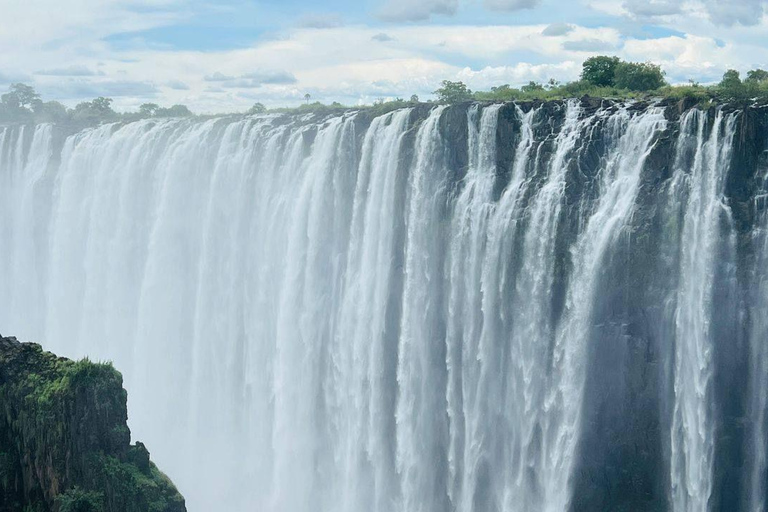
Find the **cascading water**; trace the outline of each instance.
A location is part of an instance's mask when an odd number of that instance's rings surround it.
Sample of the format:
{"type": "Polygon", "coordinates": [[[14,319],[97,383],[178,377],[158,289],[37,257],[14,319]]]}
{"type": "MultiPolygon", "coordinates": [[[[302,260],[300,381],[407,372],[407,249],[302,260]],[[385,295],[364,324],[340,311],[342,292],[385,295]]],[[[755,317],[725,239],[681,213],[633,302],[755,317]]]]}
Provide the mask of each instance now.
{"type": "MultiPolygon", "coordinates": [[[[759,156],[744,164],[735,152],[743,146],[746,112],[688,110],[681,113],[671,106],[569,100],[533,105],[416,106],[373,117],[365,111],[327,117],[278,115],[200,120],[147,120],[70,132],[59,126],[0,126],[0,329],[67,356],[112,360],[125,376],[132,428],[186,495],[190,510],[260,510],[290,512],[557,512],[571,510],[765,510],[768,355],[766,351],[765,217],[760,207],[766,166],[759,156]],[[746,412],[737,422],[725,382],[738,373],[749,374],[749,386],[735,399],[746,412]],[[732,176],[751,176],[741,189],[732,176]]],[[[753,129],[754,147],[767,145],[753,129]]]]}
{"type": "Polygon", "coordinates": [[[673,180],[685,189],[682,200],[687,200],[681,235],[680,260],[680,281],[677,291],[677,303],[675,315],[674,406],[671,437],[671,480],[673,505],[675,511],[698,511],[707,509],[712,490],[712,479],[715,435],[714,404],[711,393],[713,339],[711,329],[715,270],[719,244],[728,244],[728,237],[721,234],[721,225],[730,214],[724,199],[724,186],[734,132],[734,114],[725,119],[721,110],[711,124],[709,136],[705,136],[707,118],[700,111],[690,111],[681,120],[681,137],[673,180]],[[692,151],[694,160],[684,163],[682,155],[686,151],[692,151]],[[685,148],[692,143],[694,148],[685,148]]]}

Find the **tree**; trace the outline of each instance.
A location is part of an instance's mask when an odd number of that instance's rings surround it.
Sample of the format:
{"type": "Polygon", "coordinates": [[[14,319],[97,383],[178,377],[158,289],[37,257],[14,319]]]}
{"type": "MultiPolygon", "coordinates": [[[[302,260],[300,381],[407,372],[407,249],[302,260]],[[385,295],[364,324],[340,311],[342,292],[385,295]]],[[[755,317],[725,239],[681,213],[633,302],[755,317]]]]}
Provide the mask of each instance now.
{"type": "Polygon", "coordinates": [[[743,99],[748,93],[744,84],[741,80],[739,72],[732,69],[730,69],[725,72],[721,81],[718,85],[721,94],[727,99],[736,100],[743,99]]]}
{"type": "Polygon", "coordinates": [[[583,63],[582,68],[581,79],[590,83],[596,86],[605,87],[609,87],[614,85],[616,67],[618,66],[621,61],[618,57],[600,56],[596,56],[588,59],[583,63]]]}
{"type": "Polygon", "coordinates": [[[472,92],[464,83],[459,81],[455,82],[444,80],[440,83],[443,85],[434,92],[438,97],[438,101],[441,103],[445,103],[449,104],[458,103],[470,100],[472,97],[472,92]]]}
{"type": "Polygon", "coordinates": [[[747,72],[747,76],[745,82],[757,83],[768,82],[768,71],[761,69],[756,69],[747,72]]]}
{"type": "Polygon", "coordinates": [[[307,92],[304,96],[304,97],[306,104],[309,104],[310,98],[311,100],[311,95],[308,93],[307,92]]]}
{"type": "Polygon", "coordinates": [[[658,89],[665,85],[664,73],[659,66],[652,63],[643,63],[621,62],[615,67],[614,74],[614,86],[621,89],[626,89],[632,91],[649,91],[658,89]]]}
{"type": "Polygon", "coordinates": [[[48,101],[50,102],[41,103],[35,113],[36,120],[40,122],[61,122],[67,119],[68,114],[67,109],[64,105],[56,101],[48,101]]]}
{"type": "Polygon", "coordinates": [[[32,86],[20,83],[15,83],[10,86],[9,91],[1,96],[0,99],[6,107],[15,108],[19,108],[31,110],[35,110],[42,103],[39,95],[32,86]]]}
{"type": "Polygon", "coordinates": [[[732,69],[730,69],[725,72],[721,81],[719,84],[720,87],[726,89],[731,89],[740,87],[742,84],[739,72],[732,69]]]}
{"type": "Polygon", "coordinates": [[[261,103],[256,102],[247,112],[247,114],[252,115],[261,114],[265,113],[267,109],[266,108],[262,103],[261,103]]]}
{"type": "Polygon", "coordinates": [[[139,106],[139,114],[143,117],[154,117],[160,108],[158,104],[152,103],[145,103],[139,106]]]}
{"type": "Polygon", "coordinates": [[[111,107],[113,99],[104,97],[99,97],[89,102],[82,102],[77,104],[73,112],[73,120],[88,124],[97,124],[106,121],[113,121],[120,117],[111,107]]]}
{"type": "Polygon", "coordinates": [[[410,102],[413,103],[419,103],[419,96],[415,94],[410,97],[410,102]]]}
{"type": "Polygon", "coordinates": [[[542,91],[544,90],[544,86],[538,83],[533,81],[529,81],[529,83],[521,87],[521,91],[525,93],[533,93],[537,92],[542,91]]]}
{"type": "Polygon", "coordinates": [[[190,117],[194,115],[187,106],[181,104],[177,104],[167,108],[162,108],[158,109],[156,113],[156,117],[190,117]]]}
{"type": "Polygon", "coordinates": [[[99,97],[90,102],[93,109],[104,114],[113,114],[115,113],[111,106],[113,99],[105,97],[99,97]]]}
{"type": "Polygon", "coordinates": [[[86,491],[76,487],[74,487],[59,495],[56,499],[58,503],[60,512],[96,512],[104,509],[103,508],[104,497],[102,492],[86,491]]]}

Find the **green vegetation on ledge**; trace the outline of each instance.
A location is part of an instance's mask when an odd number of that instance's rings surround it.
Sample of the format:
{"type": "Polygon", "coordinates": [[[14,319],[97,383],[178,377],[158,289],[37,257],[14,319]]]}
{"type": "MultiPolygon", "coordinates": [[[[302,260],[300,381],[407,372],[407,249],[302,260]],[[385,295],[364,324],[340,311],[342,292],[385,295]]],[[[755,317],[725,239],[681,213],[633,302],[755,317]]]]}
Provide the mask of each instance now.
{"type": "Polygon", "coordinates": [[[109,364],[98,364],[85,360],[74,362],[43,351],[41,346],[0,337],[0,512],[186,512],[184,500],[172,483],[150,460],[149,453],[142,443],[130,444],[130,432],[127,426],[127,395],[122,386],[122,376],[109,364]]]}
{"type": "MultiPolygon", "coordinates": [[[[469,101],[536,101],[559,100],[586,96],[618,100],[651,99],[684,100],[705,106],[715,103],[749,104],[753,102],[768,103],[768,71],[758,69],[749,71],[743,81],[736,70],[728,70],[718,84],[704,86],[691,80],[688,85],[669,85],[665,79],[665,73],[659,66],[652,63],[625,62],[614,56],[594,56],[583,62],[579,80],[563,83],[551,79],[544,84],[532,81],[518,88],[505,84],[493,87],[488,91],[471,91],[464,82],[444,80],[434,93],[438,104],[454,104],[469,101]]],[[[175,105],[166,108],[153,103],[142,104],[136,112],[118,113],[112,109],[112,99],[102,97],[80,103],[70,110],[57,101],[44,102],[34,88],[25,84],[11,84],[9,91],[0,97],[0,123],[26,123],[51,122],[69,124],[82,128],[108,122],[131,121],[150,118],[193,117],[193,113],[185,105],[175,105]]],[[[297,107],[275,108],[269,109],[261,103],[256,103],[243,114],[250,115],[276,113],[330,115],[343,113],[352,110],[365,110],[374,115],[380,115],[393,110],[422,103],[415,94],[408,100],[401,98],[387,101],[380,99],[369,105],[352,107],[338,103],[324,104],[318,101],[310,102],[312,96],[305,94],[305,103],[297,107]]]]}
{"type": "Polygon", "coordinates": [[[439,102],[449,104],[464,101],[535,101],[558,100],[586,96],[624,100],[660,98],[673,100],[690,99],[698,103],[733,103],[768,102],[768,72],[760,69],[749,71],[743,82],[736,70],[728,70],[719,84],[706,86],[690,81],[688,85],[668,85],[664,78],[665,74],[659,66],[649,63],[635,63],[622,61],[616,57],[598,56],[586,60],[582,66],[582,72],[579,80],[562,84],[552,79],[545,84],[533,82],[516,89],[506,84],[483,91],[472,92],[461,82],[443,81],[442,86],[435,91],[439,102]]]}

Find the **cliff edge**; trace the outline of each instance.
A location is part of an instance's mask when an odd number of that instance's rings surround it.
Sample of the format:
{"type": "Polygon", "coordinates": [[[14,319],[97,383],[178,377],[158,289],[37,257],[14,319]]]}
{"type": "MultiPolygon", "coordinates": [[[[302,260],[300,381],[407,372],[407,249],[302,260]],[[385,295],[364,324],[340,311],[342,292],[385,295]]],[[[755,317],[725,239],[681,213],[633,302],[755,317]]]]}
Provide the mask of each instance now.
{"type": "Polygon", "coordinates": [[[142,443],[130,444],[130,433],[127,423],[127,394],[122,385],[122,375],[109,364],[99,364],[84,360],[75,362],[44,351],[39,345],[0,336],[0,512],[186,512],[184,500],[173,484],[150,460],[148,451],[142,443]]]}

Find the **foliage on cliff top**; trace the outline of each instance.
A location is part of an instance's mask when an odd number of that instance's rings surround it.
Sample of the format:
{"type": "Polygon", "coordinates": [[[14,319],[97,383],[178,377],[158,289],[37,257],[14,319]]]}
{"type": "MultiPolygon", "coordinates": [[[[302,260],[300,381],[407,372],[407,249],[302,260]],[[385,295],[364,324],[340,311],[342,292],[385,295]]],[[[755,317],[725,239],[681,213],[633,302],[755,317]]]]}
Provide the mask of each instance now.
{"type": "Polygon", "coordinates": [[[130,445],[130,432],[127,426],[127,395],[122,386],[122,376],[109,364],[67,360],[43,351],[40,345],[21,343],[11,338],[0,338],[0,512],[35,510],[126,512],[184,512],[184,500],[167,477],[156,468],[143,444],[130,445]]]}
{"type": "MultiPolygon", "coordinates": [[[[435,92],[437,103],[452,104],[468,101],[536,101],[559,100],[586,96],[620,100],[659,98],[674,99],[692,99],[699,103],[731,103],[768,102],[768,71],[758,69],[749,71],[743,81],[736,70],[728,70],[719,84],[704,86],[691,81],[689,85],[668,85],[665,80],[665,73],[659,66],[652,63],[627,62],[613,56],[594,56],[584,61],[579,80],[562,84],[552,79],[545,83],[531,82],[518,88],[505,84],[493,87],[487,91],[471,91],[464,82],[444,80],[435,92]]],[[[55,101],[44,102],[33,88],[27,84],[15,83],[0,98],[0,123],[54,122],[82,127],[98,125],[105,122],[132,121],[151,118],[194,117],[193,113],[184,105],[175,105],[165,108],[153,103],[144,103],[136,112],[118,113],[111,108],[112,99],[102,97],[80,103],[72,110],[55,101]]],[[[371,105],[348,107],[337,102],[327,105],[317,101],[310,103],[311,96],[307,94],[305,103],[297,107],[267,109],[262,103],[256,103],[244,114],[249,115],[276,113],[327,115],[339,114],[352,110],[365,110],[375,116],[397,109],[420,104],[419,98],[414,95],[410,99],[378,100],[371,105]]]]}

